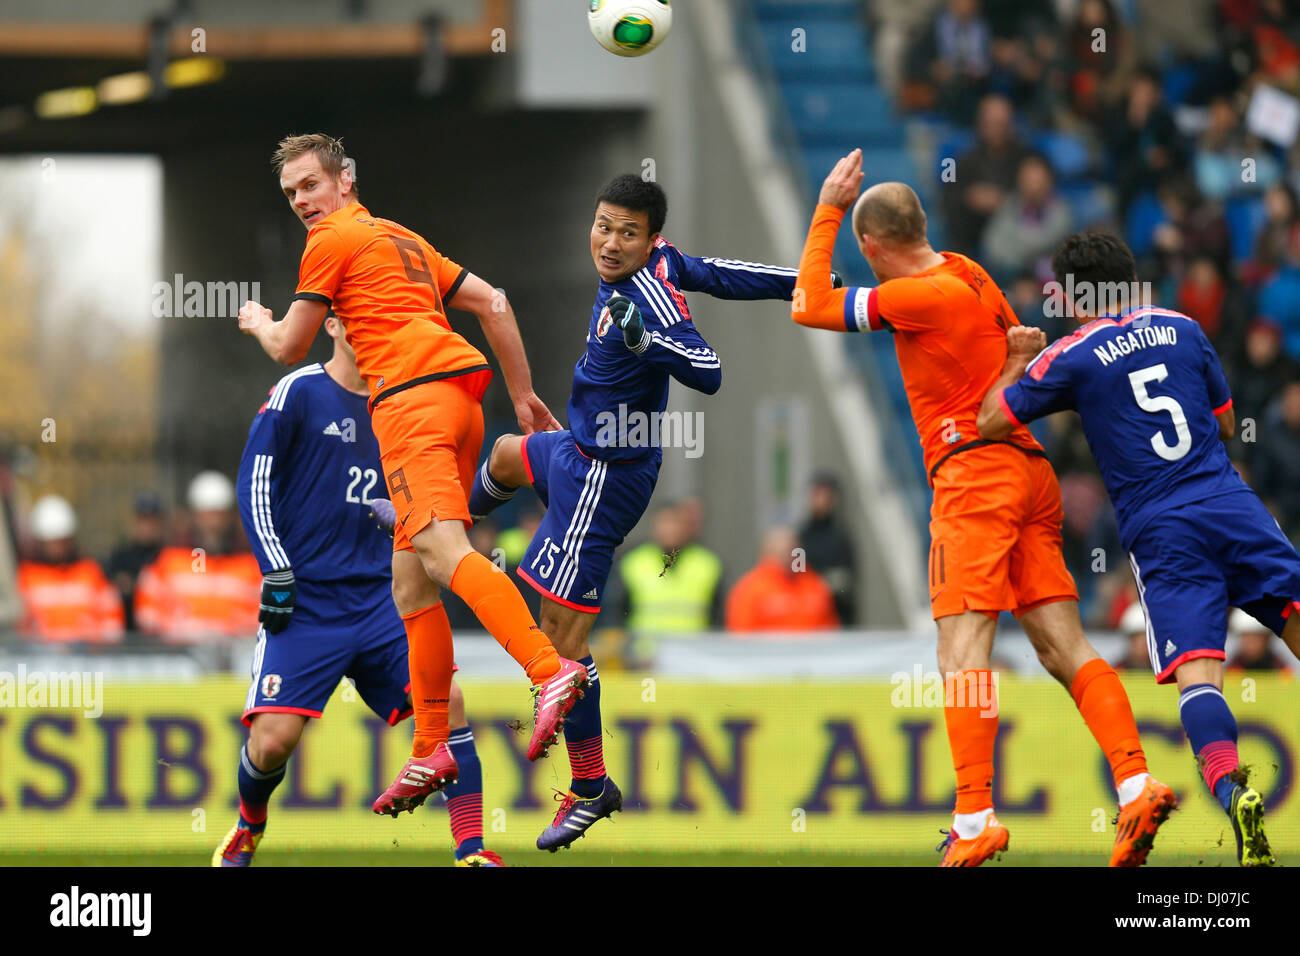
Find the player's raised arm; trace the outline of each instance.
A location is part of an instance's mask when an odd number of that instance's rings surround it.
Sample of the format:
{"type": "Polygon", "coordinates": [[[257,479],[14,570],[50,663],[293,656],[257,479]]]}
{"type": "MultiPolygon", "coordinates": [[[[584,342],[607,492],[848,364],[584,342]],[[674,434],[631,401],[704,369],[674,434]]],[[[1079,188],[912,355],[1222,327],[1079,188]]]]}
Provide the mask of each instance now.
{"type": "Polygon", "coordinates": [[[539,431],[559,430],[561,426],[533,389],[530,370],[513,309],[504,293],[494,288],[484,280],[471,273],[467,275],[446,305],[474,314],[480,323],[491,349],[500,363],[510,397],[515,408],[519,424],[524,435],[539,431]]]}
{"type": "Polygon", "coordinates": [[[1027,420],[1038,416],[1027,416],[1023,420],[1013,412],[1007,403],[1004,391],[1021,379],[1030,363],[1046,346],[1046,336],[1039,328],[1015,325],[1007,330],[1008,354],[1002,373],[991,389],[985,394],[977,419],[977,428],[981,437],[987,439],[1001,439],[1006,437],[1027,420]]]}
{"type": "Polygon", "coordinates": [[[707,394],[715,394],[721,386],[720,359],[689,320],[678,321],[662,330],[648,328],[642,310],[634,300],[615,293],[606,304],[611,317],[623,334],[626,347],[643,360],[662,367],[684,385],[707,394]]]}
{"type": "Polygon", "coordinates": [[[797,269],[735,259],[689,256],[666,243],[665,250],[675,261],[682,291],[702,292],[715,298],[729,300],[755,300],[776,299],[790,301],[793,297],[798,273],[797,269]]]}
{"type": "Polygon", "coordinates": [[[275,321],[272,312],[256,302],[246,302],[239,312],[238,323],[240,330],[255,337],[269,356],[279,363],[290,367],[305,358],[317,332],[325,320],[329,306],[328,302],[314,299],[296,298],[291,304],[283,320],[275,321]]]}
{"type": "Polygon", "coordinates": [[[844,216],[857,200],[863,177],[861,149],[856,149],[838,161],[824,182],[803,251],[792,299],[792,320],[802,326],[838,331],[860,331],[852,316],[846,318],[845,307],[850,292],[856,294],[857,290],[836,288],[831,267],[832,254],[836,236],[844,216]]]}

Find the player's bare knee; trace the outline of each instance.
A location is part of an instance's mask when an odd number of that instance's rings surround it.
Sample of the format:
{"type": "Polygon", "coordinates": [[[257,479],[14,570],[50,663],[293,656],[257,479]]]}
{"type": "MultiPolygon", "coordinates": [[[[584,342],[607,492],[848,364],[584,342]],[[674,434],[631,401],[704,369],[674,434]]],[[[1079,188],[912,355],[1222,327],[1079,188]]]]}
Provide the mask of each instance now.
{"type": "Polygon", "coordinates": [[[1300,658],[1300,613],[1292,613],[1287,619],[1282,632],[1280,636],[1294,654],[1300,658]]]}
{"type": "Polygon", "coordinates": [[[275,770],[286,762],[295,750],[301,736],[302,724],[297,721],[276,720],[280,715],[261,714],[254,717],[250,729],[248,744],[249,758],[259,770],[266,771],[275,770]]]}
{"type": "Polygon", "coordinates": [[[518,487],[529,483],[523,461],[523,436],[515,434],[508,434],[500,437],[495,441],[489,457],[489,472],[496,481],[510,487],[518,487]]]}

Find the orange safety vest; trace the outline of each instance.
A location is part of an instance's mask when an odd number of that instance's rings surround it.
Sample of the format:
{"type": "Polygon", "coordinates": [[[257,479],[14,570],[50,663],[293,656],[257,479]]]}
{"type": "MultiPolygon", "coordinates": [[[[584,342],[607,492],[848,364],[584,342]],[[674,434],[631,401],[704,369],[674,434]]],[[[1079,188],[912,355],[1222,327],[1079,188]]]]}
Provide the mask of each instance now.
{"type": "Polygon", "coordinates": [[[159,635],[169,643],[197,643],[213,638],[251,636],[256,629],[260,600],[262,575],[255,557],[249,553],[218,555],[209,553],[196,555],[190,548],[169,547],[162,550],[156,560],[141,571],[134,597],[136,621],[142,631],[159,635]]]}
{"type": "Polygon", "coordinates": [[[72,563],[55,564],[33,561],[20,562],[17,574],[18,588],[24,607],[24,614],[18,630],[30,639],[47,642],[75,642],[115,643],[121,641],[124,633],[124,613],[119,592],[107,579],[97,562],[88,557],[72,563]]]}

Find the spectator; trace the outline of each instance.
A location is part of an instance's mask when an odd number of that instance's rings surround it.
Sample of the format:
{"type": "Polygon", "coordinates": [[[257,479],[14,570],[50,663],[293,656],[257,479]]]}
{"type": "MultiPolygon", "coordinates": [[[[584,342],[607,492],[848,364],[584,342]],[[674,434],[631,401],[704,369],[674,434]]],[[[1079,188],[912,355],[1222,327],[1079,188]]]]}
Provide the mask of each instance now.
{"type": "Polygon", "coordinates": [[[1050,257],[1060,243],[1072,230],[1072,216],[1069,205],[1055,193],[1053,173],[1046,160],[1033,153],[1022,159],[1016,174],[1016,191],[1005,199],[987,226],[983,241],[985,260],[994,272],[1006,276],[1028,269],[1042,276],[1051,276],[1050,257]]]}
{"type": "Polygon", "coordinates": [[[1265,193],[1264,199],[1266,216],[1265,226],[1256,238],[1250,271],[1251,277],[1260,278],[1270,275],[1286,262],[1300,259],[1300,208],[1294,188],[1288,183],[1280,182],[1270,186],[1265,193]]]}
{"type": "Polygon", "coordinates": [[[1231,670],[1291,672],[1288,661],[1276,652],[1275,635],[1246,612],[1240,608],[1232,610],[1228,622],[1229,632],[1238,635],[1238,647],[1232,658],[1227,660],[1226,668],[1231,670]]]}
{"type": "Polygon", "coordinates": [[[17,581],[24,612],[19,624],[19,632],[29,640],[54,643],[80,642],[97,643],[117,643],[123,639],[124,619],[120,597],[95,560],[80,556],[75,539],[77,520],[74,510],[63,497],[47,494],[36,502],[30,516],[30,531],[34,544],[34,555],[18,564],[17,581]]]}
{"type": "Polygon", "coordinates": [[[1286,259],[1280,269],[1259,290],[1258,309],[1259,315],[1274,322],[1281,328],[1283,353],[1292,361],[1300,362],[1300,256],[1293,254],[1286,259]]]}
{"type": "Polygon", "coordinates": [[[1132,80],[1137,66],[1136,47],[1120,20],[1110,0],[1082,0],[1077,8],[1075,17],[1069,28],[1065,46],[1065,56],[1068,72],[1069,102],[1075,114],[1085,119],[1094,120],[1119,103],[1132,80]]]}
{"type": "Polygon", "coordinates": [[[1126,609],[1119,624],[1119,629],[1127,639],[1127,644],[1123,655],[1111,665],[1117,670],[1124,669],[1151,671],[1151,661],[1148,640],[1146,616],[1142,606],[1135,602],[1126,609]]]}
{"type": "Polygon", "coordinates": [[[1002,95],[990,95],[981,100],[976,128],[976,143],[956,160],[955,181],[946,183],[942,201],[949,237],[949,247],[955,251],[973,255],[989,220],[1001,205],[1015,184],[1016,173],[1021,161],[1030,152],[1016,136],[1012,106],[1002,95]]]}
{"type": "Polygon", "coordinates": [[[908,49],[913,43],[918,32],[932,23],[944,0],[873,0],[871,12],[876,21],[874,51],[878,77],[882,87],[892,95],[900,95],[908,49]]]}
{"type": "Polygon", "coordinates": [[[1214,258],[1207,255],[1200,255],[1192,259],[1176,293],[1176,309],[1197,320],[1208,337],[1217,345],[1221,342],[1240,342],[1243,336],[1249,309],[1240,286],[1227,280],[1214,258]]]}
{"type": "Polygon", "coordinates": [[[836,613],[843,627],[853,626],[857,617],[856,587],[857,583],[855,548],[851,535],[840,514],[840,486],[837,478],[826,472],[814,476],[809,493],[807,518],[799,533],[799,544],[804,550],[809,567],[823,577],[833,593],[836,613]]]}
{"type": "Polygon", "coordinates": [[[125,614],[125,625],[128,633],[137,630],[134,609],[134,597],[137,580],[144,567],[156,560],[164,544],[165,526],[161,499],[154,491],[145,490],[137,493],[134,503],[132,522],[127,540],[112,552],[107,565],[107,574],[119,590],[125,614]]]}
{"type": "Polygon", "coordinates": [[[1286,383],[1280,395],[1268,409],[1256,434],[1256,447],[1250,460],[1255,489],[1270,508],[1286,535],[1293,541],[1300,541],[1300,380],[1292,379],[1286,383]]]}
{"type": "Polygon", "coordinates": [[[975,112],[975,106],[986,87],[992,64],[991,55],[992,34],[989,25],[980,12],[979,0],[949,0],[946,10],[936,19],[934,36],[936,56],[931,66],[931,74],[937,87],[941,109],[956,122],[969,123],[975,112]]]}
{"type": "Polygon", "coordinates": [[[618,563],[618,577],[622,588],[626,627],[633,632],[671,634],[698,634],[719,624],[723,566],[720,557],[693,539],[698,526],[692,503],[684,509],[678,504],[663,506],[653,516],[652,539],[629,551],[618,563]]]}
{"type": "Polygon", "coordinates": [[[1171,115],[1162,104],[1162,94],[1158,76],[1141,70],[1130,81],[1126,101],[1117,109],[1108,112],[1109,119],[1102,122],[1102,132],[1113,170],[1112,181],[1116,188],[1121,213],[1126,213],[1134,198],[1141,192],[1155,189],[1160,182],[1181,169],[1185,162],[1177,128],[1171,115]]]}
{"type": "Polygon", "coordinates": [[[194,519],[195,547],[163,547],[156,560],[141,571],[136,590],[136,619],[141,629],[170,643],[200,643],[215,639],[252,635],[256,631],[262,576],[256,558],[248,551],[236,519],[234,485],[226,475],[213,471],[200,472],[190,483],[187,496],[194,519]]]}
{"type": "Polygon", "coordinates": [[[1203,256],[1211,257],[1221,274],[1230,270],[1230,244],[1227,223],[1219,204],[1208,202],[1198,193],[1194,184],[1185,177],[1177,177],[1161,185],[1157,194],[1167,219],[1154,230],[1153,240],[1161,274],[1181,282],[1192,259],[1203,256]]]}
{"type": "Polygon", "coordinates": [[[818,573],[802,566],[795,556],[797,541],[794,531],[786,526],[772,529],[765,535],[758,564],[739,579],[726,600],[726,627],[728,631],[745,632],[772,631],[797,632],[835,629],[839,626],[831,590],[818,573]]]}
{"type": "MultiPolygon", "coordinates": [[[[1281,352],[1281,330],[1276,323],[1260,318],[1250,325],[1245,335],[1244,353],[1239,362],[1230,365],[1228,376],[1239,436],[1249,421],[1256,430],[1262,423],[1269,404],[1281,392],[1286,381],[1296,375],[1296,368],[1281,352]]],[[[1235,457],[1243,457],[1249,461],[1256,443],[1234,442],[1235,457]]],[[[1253,438],[1259,439],[1257,431],[1253,438]]]]}
{"type": "Polygon", "coordinates": [[[1196,185],[1203,195],[1214,200],[1223,200],[1234,194],[1260,190],[1279,182],[1282,171],[1269,151],[1256,139],[1244,135],[1238,113],[1227,96],[1218,96],[1213,99],[1209,107],[1209,124],[1198,143],[1193,161],[1196,185]],[[1245,179],[1243,162],[1251,159],[1253,174],[1249,180],[1245,179]]]}

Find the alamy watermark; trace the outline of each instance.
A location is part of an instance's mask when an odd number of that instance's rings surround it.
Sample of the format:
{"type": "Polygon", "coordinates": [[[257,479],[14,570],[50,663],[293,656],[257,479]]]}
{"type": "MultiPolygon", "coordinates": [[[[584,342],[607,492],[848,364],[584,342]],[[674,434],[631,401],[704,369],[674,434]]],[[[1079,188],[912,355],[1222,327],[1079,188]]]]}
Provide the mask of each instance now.
{"type": "Polygon", "coordinates": [[[641,410],[629,410],[625,403],[620,403],[615,411],[600,411],[596,417],[597,430],[596,445],[602,448],[682,448],[686,458],[699,458],[703,453],[703,411],[688,412],[677,410],[658,412],[648,412],[641,410]]]}
{"type": "Polygon", "coordinates": [[[155,282],[152,288],[151,312],[155,318],[193,317],[200,318],[235,318],[244,302],[261,302],[260,282],[230,282],[186,280],[182,273],[176,273],[170,281],[155,282]]]}
{"type": "Polygon", "coordinates": [[[81,709],[86,718],[95,719],[103,714],[103,672],[64,672],[28,671],[25,664],[20,663],[16,672],[0,671],[0,710],[14,708],[81,709]]]}
{"type": "Polygon", "coordinates": [[[998,672],[992,671],[990,681],[979,681],[980,671],[969,670],[945,674],[935,671],[925,671],[918,662],[911,672],[900,671],[890,675],[892,689],[890,698],[891,706],[898,708],[941,708],[947,706],[978,708],[980,717],[998,717],[998,672]]]}
{"type": "Polygon", "coordinates": [[[1045,283],[1042,290],[1045,297],[1043,305],[1044,316],[1054,318],[1068,317],[1073,318],[1080,314],[1092,316],[1118,315],[1128,310],[1154,304],[1153,288],[1151,282],[1075,282],[1073,274],[1067,274],[1064,286],[1055,280],[1045,283]]]}

